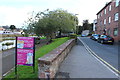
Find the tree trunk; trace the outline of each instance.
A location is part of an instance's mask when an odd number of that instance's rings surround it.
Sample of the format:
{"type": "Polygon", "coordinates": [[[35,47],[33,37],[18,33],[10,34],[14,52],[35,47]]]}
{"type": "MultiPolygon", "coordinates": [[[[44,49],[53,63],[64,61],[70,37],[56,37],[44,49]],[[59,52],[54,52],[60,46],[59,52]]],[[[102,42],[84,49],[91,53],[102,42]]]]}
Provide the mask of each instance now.
{"type": "Polygon", "coordinates": [[[60,28],[58,36],[61,37],[61,34],[62,32],[60,28]]]}

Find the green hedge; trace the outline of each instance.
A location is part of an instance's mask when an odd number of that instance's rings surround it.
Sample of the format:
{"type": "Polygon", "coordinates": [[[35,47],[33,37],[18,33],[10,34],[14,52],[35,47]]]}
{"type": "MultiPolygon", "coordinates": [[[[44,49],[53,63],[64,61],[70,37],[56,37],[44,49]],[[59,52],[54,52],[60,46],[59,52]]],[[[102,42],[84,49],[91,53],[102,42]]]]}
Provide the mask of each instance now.
{"type": "Polygon", "coordinates": [[[69,37],[72,38],[77,38],[77,34],[70,34],[69,37]]]}
{"type": "Polygon", "coordinates": [[[3,39],[3,41],[8,40],[15,40],[15,38],[10,38],[12,39],[3,39]]]}
{"type": "Polygon", "coordinates": [[[8,43],[2,44],[2,46],[6,45],[7,46],[15,44],[11,42],[12,43],[8,43]]]}

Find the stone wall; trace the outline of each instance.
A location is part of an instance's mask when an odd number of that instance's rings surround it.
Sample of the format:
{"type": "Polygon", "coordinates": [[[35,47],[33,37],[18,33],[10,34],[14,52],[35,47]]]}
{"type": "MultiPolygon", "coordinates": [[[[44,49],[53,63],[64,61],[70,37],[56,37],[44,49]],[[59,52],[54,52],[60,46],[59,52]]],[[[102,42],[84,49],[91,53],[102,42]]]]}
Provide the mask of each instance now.
{"type": "Polygon", "coordinates": [[[65,58],[70,51],[71,49],[75,44],[75,40],[74,39],[70,39],[72,40],[69,40],[55,49],[49,53],[42,57],[38,59],[38,69],[39,69],[38,73],[38,77],[41,78],[54,78],[56,73],[57,73],[58,70],[61,63],[65,58]]]}

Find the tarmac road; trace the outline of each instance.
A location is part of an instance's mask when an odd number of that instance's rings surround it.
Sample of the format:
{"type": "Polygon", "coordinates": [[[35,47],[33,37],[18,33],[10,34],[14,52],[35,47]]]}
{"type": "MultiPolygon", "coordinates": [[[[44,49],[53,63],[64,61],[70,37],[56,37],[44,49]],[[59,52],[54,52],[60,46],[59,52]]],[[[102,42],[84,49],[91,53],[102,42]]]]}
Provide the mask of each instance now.
{"type": "Polygon", "coordinates": [[[119,80],[116,78],[118,78],[117,74],[116,74],[112,71],[106,66],[101,63],[101,62],[91,55],[92,54],[88,52],[82,42],[78,40],[77,43],[77,45],[76,45],[72,48],[70,52],[65,59],[61,64],[57,74],[56,77],[57,78],[68,78],[66,79],[70,78],[70,80],[72,79],[73,80],[75,79],[76,80],[76,79],[81,80],[119,80]]]}
{"type": "Polygon", "coordinates": [[[92,40],[88,37],[80,37],[80,38],[83,42],[87,44],[88,47],[89,45],[89,48],[93,51],[100,57],[108,63],[118,70],[118,57],[120,57],[120,55],[118,55],[118,44],[111,45],[107,44],[103,44],[99,43],[96,41],[92,40]]]}

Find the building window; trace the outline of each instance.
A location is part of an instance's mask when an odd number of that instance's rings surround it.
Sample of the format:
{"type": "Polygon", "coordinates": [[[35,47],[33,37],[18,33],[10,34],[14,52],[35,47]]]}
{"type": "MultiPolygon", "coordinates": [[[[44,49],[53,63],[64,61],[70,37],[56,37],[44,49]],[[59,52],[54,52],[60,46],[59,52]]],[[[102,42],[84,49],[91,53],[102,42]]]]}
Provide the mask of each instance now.
{"type": "Polygon", "coordinates": [[[98,13],[98,18],[100,18],[100,15],[98,13]]]}
{"type": "Polygon", "coordinates": [[[116,13],[114,16],[114,20],[117,21],[118,21],[119,17],[119,13],[116,13]]]}
{"type": "Polygon", "coordinates": [[[110,25],[111,21],[111,17],[108,17],[108,22],[110,25]]]}
{"type": "Polygon", "coordinates": [[[111,35],[111,32],[109,28],[107,31],[108,35],[111,35]]]}
{"type": "Polygon", "coordinates": [[[100,21],[100,26],[102,26],[102,21],[100,21]]]}
{"type": "Polygon", "coordinates": [[[115,3],[116,7],[119,6],[119,0],[116,0],[115,3]]]}
{"type": "Polygon", "coordinates": [[[106,8],[104,11],[104,14],[106,14],[106,8]]]}
{"type": "Polygon", "coordinates": [[[118,34],[118,28],[114,28],[114,36],[117,36],[118,34]]]}
{"type": "Polygon", "coordinates": [[[109,11],[111,11],[111,4],[109,7],[109,11]]]}
{"type": "Polygon", "coordinates": [[[102,13],[101,11],[101,15],[102,17],[102,13]]]}
{"type": "Polygon", "coordinates": [[[106,23],[106,19],[104,19],[104,26],[106,23]]]}

